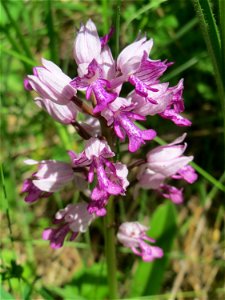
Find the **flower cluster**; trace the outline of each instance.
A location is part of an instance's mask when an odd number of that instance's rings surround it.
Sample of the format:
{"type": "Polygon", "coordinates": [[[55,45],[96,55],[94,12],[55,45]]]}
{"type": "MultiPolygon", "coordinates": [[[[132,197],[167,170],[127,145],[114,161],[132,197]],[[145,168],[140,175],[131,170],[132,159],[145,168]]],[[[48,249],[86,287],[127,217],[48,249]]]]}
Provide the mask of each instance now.
{"type": "MultiPolygon", "coordinates": [[[[24,201],[31,203],[41,198],[47,198],[71,182],[80,192],[81,201],[75,204],[70,204],[58,212],[53,221],[54,227],[45,229],[43,234],[43,238],[50,241],[51,248],[58,248],[62,246],[67,235],[71,234],[69,240],[74,240],[79,232],[84,232],[95,218],[104,216],[107,212],[106,207],[110,196],[126,196],[126,191],[130,183],[127,178],[133,166],[138,165],[132,185],[137,192],[139,188],[156,190],[164,197],[170,199],[177,204],[183,201],[182,190],[167,184],[168,179],[183,179],[189,183],[193,183],[198,178],[194,170],[189,164],[194,157],[183,155],[187,145],[182,143],[185,138],[185,134],[168,145],[158,147],[148,152],[146,158],[136,165],[139,148],[148,141],[153,140],[157,134],[155,129],[141,129],[139,124],[146,120],[147,116],[157,115],[174,123],[179,126],[190,126],[191,122],[180,114],[184,111],[183,92],[183,80],[181,79],[176,86],[170,87],[168,82],[164,83],[160,82],[160,78],[172,63],[165,61],[149,59],[149,55],[153,44],[153,39],[149,40],[144,36],[138,39],[130,45],[124,48],[115,61],[108,45],[112,32],[100,38],[95,25],[90,19],[85,25],[81,25],[74,42],[74,58],[77,65],[77,76],[73,79],[64,74],[60,68],[50,61],[42,58],[42,66],[34,68],[33,75],[28,75],[23,83],[27,90],[33,90],[39,95],[34,102],[57,121],[66,125],[72,125],[84,140],[84,150],[80,153],[68,151],[70,163],[52,160],[35,161],[28,158],[25,163],[38,166],[38,170],[30,178],[25,180],[21,191],[27,194],[24,201]],[[128,166],[118,159],[117,151],[118,139],[130,153],[136,152],[135,159],[130,155],[132,162],[128,166]],[[124,82],[130,84],[134,88],[125,98],[123,93],[124,82]],[[79,91],[83,91],[86,99],[81,99],[77,96],[79,91]],[[85,121],[79,121],[79,114],[85,115],[85,121]]],[[[118,240],[145,261],[150,261],[163,256],[163,251],[158,247],[150,245],[145,241],[156,242],[145,234],[148,228],[136,222],[126,222],[119,227],[118,240]]]]}

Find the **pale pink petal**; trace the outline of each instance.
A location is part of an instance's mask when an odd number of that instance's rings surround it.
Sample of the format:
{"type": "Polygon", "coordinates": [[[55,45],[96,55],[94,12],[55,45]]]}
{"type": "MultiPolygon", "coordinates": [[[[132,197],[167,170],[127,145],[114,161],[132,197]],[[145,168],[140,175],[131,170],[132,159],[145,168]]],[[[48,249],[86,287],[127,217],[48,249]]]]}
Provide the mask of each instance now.
{"type": "Polygon", "coordinates": [[[129,185],[129,181],[127,179],[128,173],[128,169],[126,165],[121,163],[115,163],[116,173],[116,174],[122,181],[122,186],[125,191],[127,187],[129,185]]]}
{"type": "Polygon", "coordinates": [[[117,65],[123,74],[127,74],[128,75],[134,72],[138,69],[141,62],[141,58],[143,57],[144,52],[146,52],[149,54],[153,44],[153,40],[146,41],[146,37],[145,37],[141,39],[137,41],[136,41],[125,48],[123,50],[119,55],[117,61],[117,65]]]}
{"type": "MultiPolygon", "coordinates": [[[[64,104],[69,102],[73,96],[74,96],[75,92],[74,88],[69,84],[71,80],[69,77],[62,72],[54,73],[52,73],[46,69],[42,67],[37,67],[36,69],[36,73],[39,79],[48,87],[51,91],[50,95],[49,95],[51,100],[56,102],[60,104],[64,104]]],[[[44,96],[47,98],[50,98],[48,97],[44,96]]]]}
{"type": "MultiPolygon", "coordinates": [[[[62,73],[62,70],[54,63],[53,62],[43,58],[41,60],[43,66],[52,73],[58,74],[62,73]]],[[[65,74],[63,75],[69,79],[67,80],[72,80],[65,74]]]]}
{"type": "Polygon", "coordinates": [[[94,157],[98,157],[103,154],[104,154],[104,157],[110,157],[114,156],[114,154],[111,150],[108,144],[104,141],[100,141],[99,139],[95,138],[91,138],[86,142],[85,151],[86,157],[90,160],[94,157]]]}
{"type": "Polygon", "coordinates": [[[54,119],[63,124],[70,124],[76,120],[77,110],[77,109],[76,105],[72,102],[70,102],[64,105],[60,105],[46,98],[41,98],[37,97],[36,99],[35,97],[35,102],[39,107],[44,109],[47,113],[53,117],[54,119]]]}
{"type": "Polygon", "coordinates": [[[193,156],[188,156],[190,157],[185,156],[181,156],[181,157],[176,158],[169,160],[171,161],[160,162],[150,163],[151,167],[150,168],[154,170],[156,172],[158,172],[167,177],[169,177],[175,174],[178,170],[182,168],[186,165],[193,160],[193,156]]]}
{"type": "Polygon", "coordinates": [[[151,151],[147,153],[147,160],[149,163],[160,162],[166,162],[171,160],[182,155],[184,152],[186,148],[186,145],[171,146],[167,145],[169,146],[162,146],[158,147],[151,151]]]}
{"type": "Polygon", "coordinates": [[[74,177],[74,173],[72,168],[69,164],[60,162],[52,161],[46,161],[40,163],[40,166],[38,171],[35,175],[36,179],[34,181],[33,179],[33,184],[42,191],[51,192],[55,192],[59,190],[63,187],[68,183],[72,181],[74,177]]]}
{"type": "Polygon", "coordinates": [[[109,104],[109,108],[113,111],[115,112],[119,110],[122,107],[127,107],[131,105],[131,100],[125,99],[127,98],[117,97],[113,102],[109,104]]]}
{"type": "Polygon", "coordinates": [[[104,79],[110,80],[115,77],[115,71],[116,73],[115,66],[115,62],[112,56],[112,54],[110,49],[107,45],[105,46],[104,46],[101,52],[101,68],[103,73],[102,75],[104,79]]]}
{"type": "Polygon", "coordinates": [[[181,204],[183,201],[183,189],[177,189],[176,187],[164,184],[164,185],[161,186],[161,191],[160,191],[163,197],[169,199],[176,204],[181,204]]]}
{"type": "Polygon", "coordinates": [[[145,173],[139,174],[139,184],[142,188],[147,189],[158,189],[162,183],[163,183],[166,178],[167,177],[159,173],[156,173],[148,169],[147,169],[145,173]]]}
{"type": "Polygon", "coordinates": [[[94,59],[98,60],[101,52],[101,44],[95,24],[89,19],[86,25],[81,25],[81,26],[78,33],[74,43],[74,57],[77,64],[89,63],[94,59]]]}

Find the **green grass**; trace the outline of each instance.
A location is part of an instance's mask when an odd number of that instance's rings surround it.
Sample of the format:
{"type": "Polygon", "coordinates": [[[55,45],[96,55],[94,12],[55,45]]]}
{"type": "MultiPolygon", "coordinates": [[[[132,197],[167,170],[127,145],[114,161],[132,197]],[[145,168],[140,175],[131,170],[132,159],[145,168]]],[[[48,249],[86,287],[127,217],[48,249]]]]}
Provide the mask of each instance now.
{"type": "MultiPolygon", "coordinates": [[[[0,26],[1,52],[1,175],[2,198],[0,214],[1,218],[2,246],[1,257],[1,299],[66,299],[93,299],[94,293],[97,300],[108,299],[107,276],[103,241],[104,234],[102,220],[97,220],[90,229],[90,235],[82,236],[73,243],[66,243],[63,250],[52,251],[47,242],[41,240],[42,230],[50,225],[50,219],[58,209],[70,202],[79,200],[79,192],[74,195],[67,189],[52,196],[49,200],[44,199],[33,205],[26,205],[20,192],[23,180],[31,175],[33,170],[22,162],[27,158],[68,160],[66,150],[70,149],[79,152],[83,149],[83,144],[73,129],[56,123],[33,103],[33,95],[23,90],[23,78],[32,72],[32,67],[40,64],[41,57],[51,59],[73,78],[76,74],[76,66],[73,59],[72,50],[76,29],[90,18],[94,20],[102,37],[113,26],[117,28],[110,44],[115,55],[129,43],[133,42],[140,31],[155,40],[151,55],[153,59],[166,59],[176,62],[165,75],[164,80],[169,80],[173,86],[180,78],[184,78],[186,115],[192,120],[193,126],[187,129],[177,127],[170,123],[159,118],[148,118],[147,126],[156,128],[159,138],[148,147],[154,147],[158,143],[167,142],[187,131],[188,154],[196,156],[193,165],[199,173],[199,179],[194,185],[185,185],[185,203],[178,207],[160,198],[151,191],[142,192],[135,200],[131,191],[126,200],[120,198],[116,206],[116,227],[123,219],[137,220],[151,226],[150,233],[165,250],[165,259],[150,263],[144,263],[129,251],[117,244],[117,258],[119,294],[121,299],[170,299],[176,295],[176,299],[192,299],[206,295],[211,299],[223,299],[225,294],[223,287],[224,262],[222,255],[224,244],[223,218],[224,212],[224,140],[221,81],[224,80],[224,55],[219,55],[224,47],[224,26],[223,1],[215,1],[212,8],[209,1],[194,0],[195,6],[189,1],[109,1],[105,0],[81,1],[19,1],[3,0],[1,4],[0,26]],[[120,5],[120,13],[114,14],[120,5]],[[209,52],[206,51],[205,37],[209,52]]],[[[142,151],[151,149],[147,147],[142,151]]]]}

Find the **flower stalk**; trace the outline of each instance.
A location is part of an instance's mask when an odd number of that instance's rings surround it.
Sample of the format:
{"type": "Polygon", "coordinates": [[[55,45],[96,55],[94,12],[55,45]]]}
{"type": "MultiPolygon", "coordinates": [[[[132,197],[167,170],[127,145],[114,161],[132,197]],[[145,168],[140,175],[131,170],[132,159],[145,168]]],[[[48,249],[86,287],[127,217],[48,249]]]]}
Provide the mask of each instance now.
{"type": "Polygon", "coordinates": [[[83,101],[76,96],[73,96],[72,101],[74,103],[81,109],[81,111],[93,117],[94,117],[93,109],[88,105],[83,102],[85,101],[83,101]]]}
{"type": "Polygon", "coordinates": [[[115,238],[115,221],[114,216],[115,218],[114,209],[114,203],[112,197],[109,201],[107,208],[107,213],[105,217],[104,217],[105,239],[105,254],[107,266],[108,285],[109,287],[109,299],[114,299],[118,298],[117,281],[116,273],[117,267],[116,259],[115,238]]]}

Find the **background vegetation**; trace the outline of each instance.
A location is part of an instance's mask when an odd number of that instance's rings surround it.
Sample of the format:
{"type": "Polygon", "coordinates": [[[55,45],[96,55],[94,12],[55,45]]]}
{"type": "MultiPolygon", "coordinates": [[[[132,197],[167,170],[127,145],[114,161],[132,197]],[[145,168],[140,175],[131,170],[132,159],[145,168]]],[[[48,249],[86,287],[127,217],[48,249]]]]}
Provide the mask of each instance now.
{"type": "MultiPolygon", "coordinates": [[[[18,1],[4,0],[1,3],[1,86],[2,104],[1,108],[2,186],[1,225],[2,237],[1,268],[2,282],[1,299],[66,299],[108,299],[103,233],[101,220],[94,223],[89,232],[74,243],[66,243],[65,248],[55,251],[51,250],[47,242],[41,240],[42,230],[50,225],[50,219],[56,211],[70,201],[77,201],[79,193],[72,194],[69,189],[53,195],[48,201],[44,199],[33,205],[26,205],[20,192],[23,180],[31,175],[31,169],[23,164],[24,158],[67,160],[66,149],[81,151],[82,144],[72,128],[62,126],[53,121],[47,114],[34,105],[31,94],[26,92],[23,87],[23,78],[32,72],[32,67],[40,64],[40,58],[44,57],[57,63],[73,78],[76,74],[76,67],[72,54],[73,43],[76,29],[90,17],[96,24],[102,37],[114,23],[117,2],[107,0],[73,1],[18,1]]],[[[177,127],[170,122],[157,117],[149,118],[148,122],[152,127],[157,128],[158,136],[169,142],[186,130],[188,134],[188,154],[194,154],[196,164],[202,168],[197,183],[185,187],[185,203],[178,207],[160,198],[152,192],[142,192],[137,199],[132,200],[132,195],[120,206],[116,207],[118,223],[122,219],[138,220],[152,227],[150,234],[157,239],[158,243],[165,251],[165,258],[153,263],[144,263],[118,245],[118,270],[119,290],[122,299],[224,299],[224,262],[223,258],[224,234],[222,230],[224,223],[224,185],[223,111],[218,93],[212,61],[207,49],[192,2],[179,0],[144,0],[132,1],[124,0],[121,4],[120,49],[132,42],[141,31],[154,39],[154,45],[151,56],[154,59],[167,59],[175,62],[164,78],[174,86],[182,76],[185,81],[185,96],[186,114],[193,122],[193,127],[186,129],[177,127]]],[[[215,0],[213,10],[218,24],[219,8],[215,0]]],[[[110,44],[115,53],[116,40],[112,39],[110,44]]],[[[144,156],[149,146],[142,150],[144,156]]]]}

